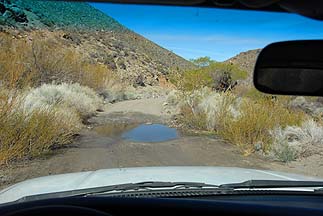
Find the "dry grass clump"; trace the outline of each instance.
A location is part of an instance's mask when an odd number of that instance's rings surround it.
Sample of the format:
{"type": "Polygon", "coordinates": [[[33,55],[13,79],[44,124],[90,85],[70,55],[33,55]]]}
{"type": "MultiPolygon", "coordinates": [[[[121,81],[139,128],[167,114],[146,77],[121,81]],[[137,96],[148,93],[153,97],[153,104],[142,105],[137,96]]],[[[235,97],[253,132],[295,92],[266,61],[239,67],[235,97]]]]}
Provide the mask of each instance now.
{"type": "Polygon", "coordinates": [[[50,84],[45,84],[37,88],[30,90],[26,95],[24,99],[24,107],[26,110],[49,109],[64,109],[64,113],[76,113],[80,117],[84,119],[94,114],[98,108],[102,105],[102,99],[98,97],[96,93],[88,87],[82,86],[78,83],[72,84],[63,83],[58,85],[50,84]]]}
{"type": "Polygon", "coordinates": [[[278,127],[272,130],[271,135],[273,140],[272,151],[274,157],[279,160],[286,162],[294,160],[298,157],[303,156],[309,156],[316,153],[321,153],[323,149],[323,126],[317,122],[316,122],[311,119],[304,122],[299,126],[288,126],[284,128],[282,127],[278,127]]]}
{"type": "Polygon", "coordinates": [[[207,118],[207,129],[212,130],[219,131],[224,130],[228,120],[230,119],[234,119],[238,118],[241,114],[239,108],[240,101],[234,95],[229,92],[222,92],[218,93],[214,92],[207,95],[201,102],[198,107],[202,112],[206,114],[207,118]]]}
{"type": "Polygon", "coordinates": [[[206,113],[201,110],[200,105],[201,104],[203,99],[210,93],[210,89],[205,87],[199,90],[190,92],[185,92],[181,95],[180,96],[180,101],[178,104],[181,115],[182,114],[179,119],[182,123],[184,125],[191,129],[203,130],[207,130],[207,121],[208,117],[206,113]]]}
{"type": "Polygon", "coordinates": [[[63,83],[58,85],[49,84],[45,84],[39,87],[23,93],[17,90],[2,90],[0,96],[0,165],[9,163],[9,162],[25,158],[31,158],[47,152],[56,147],[65,145],[71,142],[74,134],[81,128],[81,120],[86,118],[90,115],[93,115],[103,102],[92,89],[78,84],[67,84],[63,83]]]}
{"type": "Polygon", "coordinates": [[[84,55],[81,51],[72,46],[67,45],[55,34],[48,35],[43,31],[35,31],[25,37],[17,38],[13,37],[9,34],[0,32],[0,45],[2,52],[0,52],[0,79],[7,88],[13,88],[36,87],[46,83],[78,83],[87,86],[96,90],[100,90],[106,87],[108,82],[117,78],[109,68],[105,65],[100,64],[93,60],[89,57],[84,55]]]}
{"type": "Polygon", "coordinates": [[[18,39],[12,38],[12,36],[6,33],[0,32],[0,46],[1,50],[0,55],[0,74],[1,86],[11,89],[16,88],[22,88],[26,86],[32,86],[36,81],[36,71],[35,64],[33,64],[33,58],[31,54],[32,50],[30,45],[26,39],[18,39]]]}
{"type": "Polygon", "coordinates": [[[238,111],[235,108],[235,98],[230,93],[226,92],[222,92],[218,93],[211,90],[210,88],[204,87],[204,88],[197,90],[189,92],[178,92],[174,91],[170,92],[168,96],[167,103],[172,106],[176,106],[179,111],[180,115],[180,120],[183,125],[189,126],[189,128],[193,128],[201,130],[207,130],[212,131],[219,130],[223,123],[224,119],[228,116],[234,116],[239,115],[238,111]]]}
{"type": "Polygon", "coordinates": [[[37,109],[27,112],[21,107],[21,97],[15,96],[15,92],[9,95],[6,90],[4,94],[2,91],[0,102],[0,165],[7,164],[10,162],[20,159],[34,157],[48,151],[53,148],[70,143],[74,134],[79,130],[79,125],[75,118],[66,118],[62,116],[59,110],[53,109],[37,109]]]}
{"type": "Polygon", "coordinates": [[[94,62],[87,56],[84,55],[75,48],[62,45],[59,40],[51,38],[52,39],[36,38],[36,39],[32,44],[32,54],[34,58],[34,63],[38,72],[40,84],[56,82],[54,83],[76,82],[94,89],[99,90],[105,88],[108,82],[116,78],[112,71],[105,65],[94,62]]]}

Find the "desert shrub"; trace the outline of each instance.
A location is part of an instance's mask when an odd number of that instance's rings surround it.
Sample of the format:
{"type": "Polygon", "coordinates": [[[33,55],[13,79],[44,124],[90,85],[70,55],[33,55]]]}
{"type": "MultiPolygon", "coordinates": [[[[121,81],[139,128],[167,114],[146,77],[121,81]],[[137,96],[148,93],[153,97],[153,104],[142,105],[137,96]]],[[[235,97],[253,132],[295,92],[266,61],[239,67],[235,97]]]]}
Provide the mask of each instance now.
{"type": "Polygon", "coordinates": [[[100,108],[102,101],[93,90],[87,87],[76,84],[69,84],[63,83],[58,85],[50,84],[45,84],[37,88],[30,90],[26,95],[24,101],[24,106],[26,110],[44,109],[53,108],[62,108],[66,109],[66,112],[76,112],[81,118],[85,118],[94,114],[97,109],[100,108]]]}
{"type": "Polygon", "coordinates": [[[168,101],[175,104],[176,103],[179,107],[179,108],[181,115],[179,116],[179,120],[182,124],[184,126],[190,129],[206,130],[207,128],[207,117],[206,113],[202,112],[200,109],[199,105],[203,99],[203,97],[204,99],[209,92],[210,94],[210,89],[206,88],[190,92],[183,92],[181,95],[173,93],[173,99],[169,97],[168,101]],[[177,101],[171,101],[176,98],[180,97],[180,100],[176,102],[177,101]]]}
{"type": "Polygon", "coordinates": [[[282,127],[278,127],[272,130],[271,135],[273,140],[273,144],[271,150],[272,156],[279,160],[286,162],[293,160],[300,156],[308,156],[322,151],[323,143],[323,126],[311,119],[306,121],[299,126],[288,126],[284,128],[282,127]]]}
{"type": "Polygon", "coordinates": [[[7,95],[7,97],[1,97],[0,110],[0,165],[9,163],[9,162],[25,158],[34,157],[49,151],[53,148],[70,143],[72,140],[73,136],[79,129],[78,121],[72,116],[63,116],[61,112],[55,109],[37,109],[27,112],[22,109],[19,97],[14,97],[7,95]]]}
{"type": "Polygon", "coordinates": [[[199,67],[204,67],[208,66],[216,61],[213,61],[210,57],[206,56],[205,57],[201,57],[194,59],[190,59],[190,61],[194,64],[199,67]]]}
{"type": "Polygon", "coordinates": [[[32,53],[34,57],[34,61],[39,75],[40,84],[47,83],[53,83],[76,82],[94,89],[97,90],[104,88],[109,80],[116,79],[116,77],[109,68],[105,65],[93,62],[74,48],[61,45],[57,40],[51,39],[40,39],[34,41],[32,45],[32,53]]]}
{"type": "Polygon", "coordinates": [[[273,157],[279,161],[287,163],[293,161],[298,157],[296,149],[289,145],[287,140],[277,140],[272,150],[271,151],[273,155],[273,157]]]}
{"type": "Polygon", "coordinates": [[[180,92],[171,92],[169,95],[167,100],[169,104],[179,106],[182,111],[185,111],[185,115],[183,112],[183,118],[187,117],[186,115],[191,113],[194,117],[194,115],[199,117],[197,119],[203,120],[203,122],[198,123],[195,121],[198,125],[204,125],[203,127],[199,126],[199,128],[204,128],[211,131],[221,130],[220,129],[224,123],[224,120],[229,117],[235,117],[240,114],[236,108],[238,101],[234,95],[229,92],[216,92],[211,90],[210,88],[204,87],[204,88],[190,92],[178,93],[180,92]]]}
{"type": "Polygon", "coordinates": [[[177,115],[181,114],[181,105],[183,92],[182,92],[178,90],[172,90],[170,91],[169,91],[166,97],[166,101],[164,104],[164,111],[169,114],[173,116],[179,116],[177,115]]]}
{"type": "Polygon", "coordinates": [[[106,65],[98,64],[88,64],[90,63],[83,65],[81,72],[80,78],[73,81],[80,83],[82,85],[87,86],[95,90],[99,91],[106,88],[110,87],[112,85],[108,85],[112,82],[117,83],[115,82],[119,82],[117,77],[106,65]]]}
{"type": "Polygon", "coordinates": [[[8,88],[13,88],[36,87],[46,83],[56,83],[58,84],[66,82],[80,83],[96,90],[100,90],[106,88],[108,82],[118,78],[113,73],[106,65],[100,64],[92,60],[88,57],[72,46],[68,46],[54,36],[46,38],[46,32],[40,31],[35,31],[27,37],[18,38],[14,38],[8,34],[4,33],[0,33],[0,46],[2,51],[0,54],[0,78],[2,85],[8,88]]]}
{"type": "Polygon", "coordinates": [[[201,112],[196,112],[194,113],[190,106],[186,104],[180,107],[180,111],[181,115],[178,118],[184,128],[188,129],[199,130],[206,130],[207,128],[207,116],[205,113],[201,112]]]}
{"type": "Polygon", "coordinates": [[[238,98],[230,92],[214,92],[207,88],[203,88],[189,93],[181,97],[181,101],[176,105],[181,107],[180,111],[183,117],[179,119],[181,123],[195,129],[213,131],[230,142],[240,147],[243,153],[247,155],[255,151],[255,146],[261,143],[261,150],[265,153],[270,152],[273,139],[270,131],[277,127],[285,128],[290,125],[300,125],[306,118],[305,114],[299,111],[291,110],[284,106],[279,100],[277,101],[266,98],[255,100],[248,98],[238,98]]]}
{"type": "Polygon", "coordinates": [[[173,90],[171,91],[167,94],[166,103],[171,106],[177,106],[181,100],[181,96],[183,94],[181,94],[182,92],[177,90],[173,90]]]}
{"type": "Polygon", "coordinates": [[[180,72],[174,73],[170,75],[170,81],[174,84],[180,89],[184,91],[189,91],[196,90],[200,88],[207,87],[221,91],[225,91],[231,88],[236,85],[236,81],[247,78],[247,72],[241,70],[235,66],[225,63],[212,62],[207,66],[197,69],[184,72],[180,72]]]}
{"type": "Polygon", "coordinates": [[[173,75],[173,77],[171,79],[178,88],[185,91],[192,91],[207,86],[211,86],[212,84],[212,79],[209,73],[205,72],[200,69],[196,70],[188,71],[186,72],[181,74],[177,74],[177,76],[173,75]]]}
{"type": "Polygon", "coordinates": [[[1,50],[0,55],[0,74],[1,86],[11,89],[16,88],[23,88],[27,86],[31,86],[36,80],[37,75],[36,72],[35,66],[36,65],[32,64],[33,60],[31,53],[31,47],[28,43],[26,39],[14,39],[11,35],[1,32],[0,33],[0,46],[1,50]]]}
{"type": "MultiPolygon", "coordinates": [[[[140,98],[141,98],[140,92],[137,92],[138,88],[135,88],[124,83],[110,83],[106,88],[99,93],[103,98],[105,103],[113,103],[126,100],[134,100],[140,98]]],[[[148,92],[150,90],[146,87],[144,89],[147,89],[148,92]]]]}
{"type": "Polygon", "coordinates": [[[263,152],[269,152],[272,143],[272,139],[270,135],[270,130],[278,126],[285,128],[287,125],[300,125],[305,118],[303,113],[289,110],[280,104],[280,103],[265,99],[255,101],[247,99],[244,99],[241,103],[239,108],[240,114],[237,118],[230,118],[226,119],[222,129],[218,131],[221,136],[240,147],[245,154],[249,154],[255,150],[255,144],[261,143],[263,152]]]}
{"type": "Polygon", "coordinates": [[[232,94],[229,92],[221,92],[219,93],[213,92],[209,94],[200,102],[199,107],[200,111],[206,114],[207,118],[207,126],[208,130],[210,130],[221,131],[226,124],[228,119],[235,118],[237,118],[240,114],[239,110],[238,109],[239,104],[239,100],[232,94]]]}
{"type": "Polygon", "coordinates": [[[212,74],[221,74],[219,75],[226,73],[230,74],[231,77],[233,81],[239,80],[243,80],[247,78],[248,77],[248,73],[245,71],[240,69],[236,66],[231,64],[220,62],[216,62],[211,64],[208,70],[210,70],[212,74]]]}
{"type": "Polygon", "coordinates": [[[237,80],[242,80],[247,78],[247,72],[244,71],[233,65],[225,63],[221,63],[215,62],[210,65],[210,66],[206,68],[209,72],[213,82],[213,89],[215,89],[219,91],[225,91],[232,88],[237,84],[237,80]]]}
{"type": "Polygon", "coordinates": [[[216,131],[220,129],[224,123],[224,120],[229,116],[231,117],[239,115],[239,113],[235,107],[237,102],[232,94],[228,92],[220,92],[220,93],[212,91],[210,88],[204,87],[204,88],[190,92],[171,92],[168,97],[167,103],[174,106],[178,106],[181,114],[180,120],[183,125],[187,125],[191,128],[202,130],[216,131]]]}
{"type": "Polygon", "coordinates": [[[169,93],[167,99],[167,105],[171,106],[176,108],[171,111],[175,111],[181,113],[179,121],[184,125],[189,125],[189,128],[214,131],[219,124],[221,117],[222,119],[221,113],[223,114],[223,110],[229,106],[228,101],[230,97],[224,97],[224,94],[227,95],[230,93],[219,93],[212,91],[209,87],[205,87],[198,90],[185,92],[179,91],[174,90],[169,93]]]}
{"type": "Polygon", "coordinates": [[[79,79],[77,72],[81,71],[81,67],[82,63],[77,63],[77,61],[82,59],[80,54],[79,56],[77,52],[73,52],[73,50],[66,47],[66,46],[62,47],[57,40],[53,38],[49,38],[45,39],[38,35],[34,35],[34,40],[31,45],[32,47],[32,53],[30,53],[34,59],[34,63],[38,73],[39,79],[38,85],[55,82],[59,83],[62,82],[67,82],[73,80],[79,79]]]}

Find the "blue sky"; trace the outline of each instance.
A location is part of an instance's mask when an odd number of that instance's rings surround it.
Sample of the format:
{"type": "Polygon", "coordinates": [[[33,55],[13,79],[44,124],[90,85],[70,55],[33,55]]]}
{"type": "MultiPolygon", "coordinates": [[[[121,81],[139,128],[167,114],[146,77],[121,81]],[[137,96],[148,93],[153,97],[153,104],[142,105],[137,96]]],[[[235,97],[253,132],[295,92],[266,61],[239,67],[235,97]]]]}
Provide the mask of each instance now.
{"type": "Polygon", "coordinates": [[[102,11],[115,19],[125,26],[162,46],[187,59],[196,58],[202,56],[209,56],[213,59],[219,61],[225,60],[243,51],[257,48],[261,48],[272,42],[285,40],[306,39],[323,39],[323,22],[317,21],[299,16],[294,14],[276,13],[215,9],[179,7],[153,6],[131,5],[123,5],[103,3],[92,3],[91,5],[102,11]]]}

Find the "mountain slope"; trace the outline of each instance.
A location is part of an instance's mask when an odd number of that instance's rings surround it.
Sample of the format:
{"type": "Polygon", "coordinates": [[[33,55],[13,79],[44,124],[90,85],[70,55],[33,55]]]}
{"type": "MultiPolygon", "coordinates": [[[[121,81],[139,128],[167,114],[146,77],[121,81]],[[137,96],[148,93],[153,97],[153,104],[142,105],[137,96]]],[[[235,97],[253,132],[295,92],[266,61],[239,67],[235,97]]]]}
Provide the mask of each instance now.
{"type": "Polygon", "coordinates": [[[225,61],[225,62],[236,65],[237,66],[241,69],[248,72],[248,81],[251,81],[255,64],[258,56],[261,50],[262,49],[254,49],[256,50],[251,50],[244,52],[242,52],[235,56],[225,61]]]}
{"type": "Polygon", "coordinates": [[[238,66],[242,69],[248,72],[248,73],[252,73],[253,71],[256,60],[261,50],[262,49],[254,49],[256,50],[251,50],[239,53],[239,54],[225,61],[234,64],[238,66]]]}
{"type": "Polygon", "coordinates": [[[69,46],[73,46],[91,59],[107,65],[117,73],[123,80],[128,81],[136,85],[157,85],[161,77],[164,79],[167,74],[175,70],[186,70],[195,66],[188,61],[161,47],[138,34],[133,32],[110,17],[86,3],[76,2],[49,1],[27,0],[0,0],[0,26],[17,29],[20,33],[34,31],[38,29],[45,29],[54,32],[63,31],[63,34],[55,34],[55,38],[59,37],[63,37],[69,46]]]}
{"type": "MultiPolygon", "coordinates": [[[[80,28],[99,29],[120,31],[124,31],[127,29],[115,20],[96,9],[92,7],[86,3],[78,2],[50,1],[28,0],[21,0],[11,1],[11,10],[19,12],[20,7],[20,12],[25,13],[29,21],[38,21],[42,24],[48,27],[59,27],[80,28]],[[34,13],[33,17],[30,13],[34,13]]],[[[34,27],[40,27],[38,24],[38,26],[34,23],[26,22],[27,26],[34,27]]],[[[10,2],[8,0],[5,2],[10,2]]]]}

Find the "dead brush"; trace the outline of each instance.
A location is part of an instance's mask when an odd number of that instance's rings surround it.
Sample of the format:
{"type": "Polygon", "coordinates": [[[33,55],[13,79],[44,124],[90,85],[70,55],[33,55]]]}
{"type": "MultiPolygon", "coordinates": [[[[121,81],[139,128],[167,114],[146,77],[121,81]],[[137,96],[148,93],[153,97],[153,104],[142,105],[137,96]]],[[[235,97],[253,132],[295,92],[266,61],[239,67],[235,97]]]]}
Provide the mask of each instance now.
{"type": "Polygon", "coordinates": [[[13,38],[8,34],[0,32],[0,46],[1,50],[0,55],[0,78],[2,86],[4,86],[9,89],[19,88],[23,88],[27,86],[33,86],[36,81],[37,77],[37,72],[34,64],[33,63],[33,59],[30,54],[32,50],[30,44],[26,39],[17,39],[13,38]]]}
{"type": "Polygon", "coordinates": [[[105,65],[93,61],[87,56],[81,53],[81,51],[72,46],[69,46],[54,36],[46,38],[42,31],[34,31],[29,37],[33,39],[23,38],[14,38],[6,33],[0,33],[0,47],[2,51],[0,54],[0,78],[2,85],[10,89],[17,88],[21,89],[27,87],[36,87],[46,83],[79,83],[97,90],[105,88],[107,83],[117,78],[110,68],[105,65]]]}
{"type": "Polygon", "coordinates": [[[55,146],[65,145],[71,142],[73,135],[80,129],[73,123],[72,123],[67,119],[58,118],[56,110],[33,110],[32,112],[28,112],[20,108],[20,98],[16,96],[5,97],[2,95],[0,103],[0,165],[7,164],[13,161],[21,159],[34,157],[48,151],[55,146]]]}

